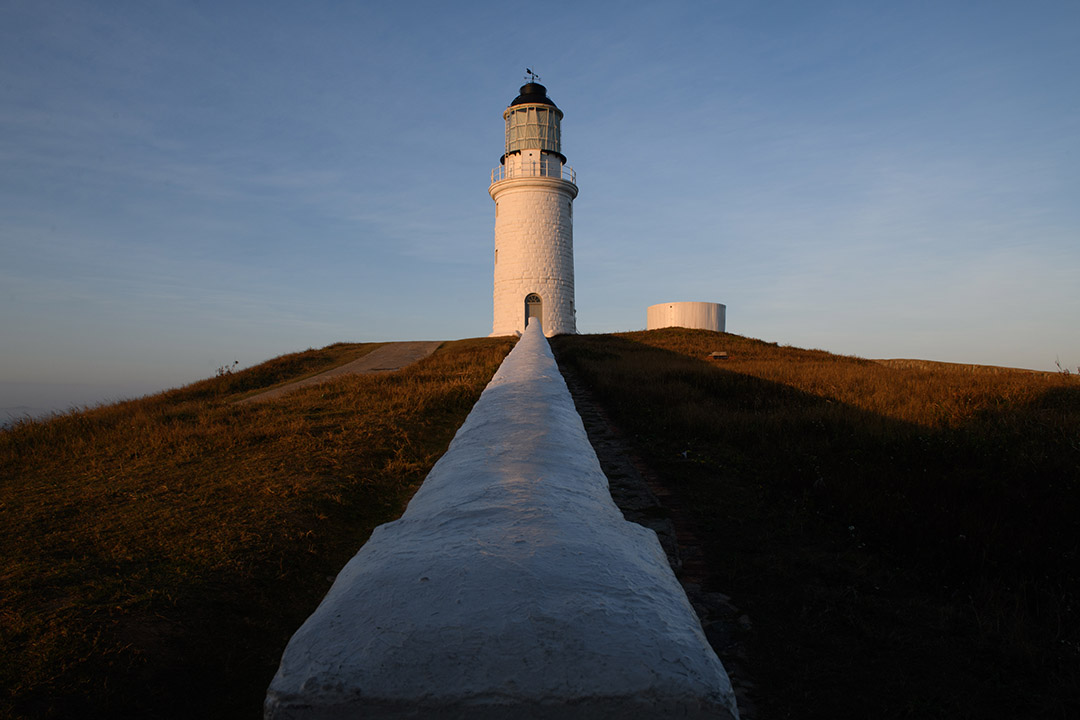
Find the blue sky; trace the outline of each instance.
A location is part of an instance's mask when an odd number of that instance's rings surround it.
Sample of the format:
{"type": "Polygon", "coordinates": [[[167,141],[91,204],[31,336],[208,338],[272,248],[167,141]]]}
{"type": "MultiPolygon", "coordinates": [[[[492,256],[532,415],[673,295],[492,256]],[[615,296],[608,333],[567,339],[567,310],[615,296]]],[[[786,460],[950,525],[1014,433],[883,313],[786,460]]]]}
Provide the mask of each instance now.
{"type": "Polygon", "coordinates": [[[276,355],[339,341],[461,338],[490,333],[494,212],[486,185],[503,149],[502,113],[531,66],[564,112],[564,152],[578,173],[575,225],[578,325],[582,333],[642,329],[648,304],[690,299],[726,303],[729,332],[864,357],[908,357],[1044,369],[1080,362],[1080,2],[778,2],[550,3],[90,2],[5,0],[0,7],[0,408],[49,409],[154,391],[210,376],[222,364],[250,365],[276,355]]]}

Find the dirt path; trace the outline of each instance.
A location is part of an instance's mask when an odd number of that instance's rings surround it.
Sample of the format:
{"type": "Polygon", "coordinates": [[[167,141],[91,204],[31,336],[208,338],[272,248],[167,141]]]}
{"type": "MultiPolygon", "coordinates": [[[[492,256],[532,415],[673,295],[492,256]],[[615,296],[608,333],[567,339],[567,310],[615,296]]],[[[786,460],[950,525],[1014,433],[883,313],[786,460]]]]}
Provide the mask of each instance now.
{"type": "Polygon", "coordinates": [[[339,376],[351,374],[365,374],[395,371],[431,355],[441,345],[443,341],[411,341],[388,343],[353,361],[324,372],[241,400],[238,404],[260,402],[278,398],[298,388],[321,383],[339,376]]]}

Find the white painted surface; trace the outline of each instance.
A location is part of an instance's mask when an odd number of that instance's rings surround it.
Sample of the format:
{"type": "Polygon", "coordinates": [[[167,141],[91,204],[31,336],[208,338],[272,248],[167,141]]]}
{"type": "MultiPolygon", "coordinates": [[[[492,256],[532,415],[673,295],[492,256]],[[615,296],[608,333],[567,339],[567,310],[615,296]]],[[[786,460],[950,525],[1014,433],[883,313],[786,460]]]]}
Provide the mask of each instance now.
{"type": "Polygon", "coordinates": [[[534,292],[542,298],[544,309],[543,322],[546,336],[576,332],[576,317],[574,305],[574,272],[571,204],[578,191],[574,184],[556,177],[536,176],[505,179],[492,184],[490,192],[497,205],[495,232],[496,261],[494,267],[493,306],[493,336],[519,334],[523,332],[525,319],[524,298],[534,292]]]}
{"type": "Polygon", "coordinates": [[[721,718],[738,717],[730,684],[668,564],[653,531],[625,521],[608,494],[607,483],[540,328],[532,325],[500,368],[453,441],[398,521],[380,526],[340,574],[319,608],[290,640],[264,706],[267,719],[396,718],[721,718]]]}
{"type": "Polygon", "coordinates": [[[718,303],[704,302],[675,302],[652,305],[647,308],[647,330],[669,327],[680,327],[711,330],[721,332],[725,332],[726,316],[726,306],[718,303]]]}
{"type": "MultiPolygon", "coordinates": [[[[572,204],[578,193],[577,184],[563,178],[562,158],[539,148],[518,148],[519,142],[512,148],[508,131],[502,178],[490,184],[489,193],[496,204],[494,277],[493,290],[493,336],[521,334],[525,328],[525,297],[533,292],[543,299],[543,325],[547,336],[576,332],[572,218],[572,204]]],[[[523,105],[514,108],[517,113],[534,106],[523,105]]],[[[547,106],[535,106],[547,112],[547,106]]]]}

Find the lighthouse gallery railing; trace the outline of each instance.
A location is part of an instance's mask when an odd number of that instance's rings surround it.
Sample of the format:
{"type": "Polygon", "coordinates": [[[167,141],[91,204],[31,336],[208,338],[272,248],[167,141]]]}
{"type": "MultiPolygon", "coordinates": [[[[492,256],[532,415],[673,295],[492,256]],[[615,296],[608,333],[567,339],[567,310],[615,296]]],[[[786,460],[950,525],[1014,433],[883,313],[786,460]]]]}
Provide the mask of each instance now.
{"type": "Polygon", "coordinates": [[[576,184],[576,174],[572,167],[555,162],[528,162],[512,163],[495,168],[491,172],[491,183],[521,177],[555,177],[576,184]]]}

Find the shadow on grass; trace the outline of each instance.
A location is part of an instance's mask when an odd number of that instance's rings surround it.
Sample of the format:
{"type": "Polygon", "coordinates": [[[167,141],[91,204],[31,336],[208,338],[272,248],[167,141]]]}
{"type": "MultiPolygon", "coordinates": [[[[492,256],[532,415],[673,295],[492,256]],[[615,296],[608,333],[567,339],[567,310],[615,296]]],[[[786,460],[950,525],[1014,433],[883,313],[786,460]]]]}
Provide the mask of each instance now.
{"type": "Polygon", "coordinates": [[[976,395],[941,383],[942,397],[923,397],[925,423],[888,417],[890,404],[907,406],[913,400],[884,386],[911,380],[907,374],[862,360],[788,348],[723,334],[666,331],[615,336],[562,336],[552,342],[558,359],[583,381],[673,496],[677,525],[689,526],[705,547],[713,588],[732,596],[754,622],[748,636],[749,672],[757,684],[762,717],[1071,717],[1080,710],[1076,561],[1078,551],[1080,388],[1059,384],[981,406],[962,417],[953,406],[976,395]],[[854,385],[887,412],[872,412],[839,400],[854,385]],[[733,350],[734,363],[703,360],[712,350],[733,350]],[[837,391],[809,391],[793,386],[800,376],[814,378],[806,384],[837,391]],[[771,375],[797,378],[789,383],[764,379],[771,375]]]}

